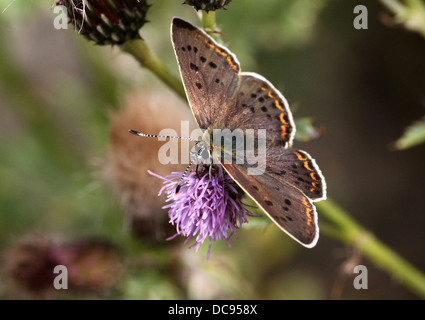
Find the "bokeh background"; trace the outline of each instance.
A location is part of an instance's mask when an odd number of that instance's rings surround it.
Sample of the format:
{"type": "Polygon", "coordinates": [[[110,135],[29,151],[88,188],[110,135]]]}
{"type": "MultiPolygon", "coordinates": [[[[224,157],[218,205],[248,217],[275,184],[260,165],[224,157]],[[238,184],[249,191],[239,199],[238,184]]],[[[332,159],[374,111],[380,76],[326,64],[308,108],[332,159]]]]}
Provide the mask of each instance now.
{"type": "MultiPolygon", "coordinates": [[[[322,234],[315,249],[304,249],[272,225],[243,228],[231,242],[231,250],[224,241],[213,243],[210,259],[206,260],[207,243],[197,253],[180,239],[164,240],[174,232],[167,224],[167,212],[161,209],[164,199],[156,196],[162,184],[146,173],[148,169],[163,175],[182,167],[159,165],[155,154],[162,143],[151,139],[137,139],[126,132],[129,128],[155,133],[164,128],[180,128],[180,120],[194,121],[185,103],[120,48],[100,47],[88,42],[72,30],[56,30],[53,26],[54,15],[51,1],[16,0],[0,17],[0,239],[1,259],[0,298],[114,299],[418,299],[413,293],[345,245],[322,234]],[[51,274],[43,272],[59,258],[71,264],[69,290],[53,290],[51,274]],[[347,261],[368,266],[368,290],[353,289],[353,274],[344,270],[347,261]]],[[[368,30],[355,30],[353,8],[362,2],[342,0],[234,0],[225,11],[217,11],[217,22],[221,27],[225,44],[237,55],[243,70],[261,73],[283,92],[293,109],[295,118],[312,117],[316,126],[326,128],[320,139],[296,143],[296,147],[306,150],[316,158],[327,180],[329,195],[383,242],[420,270],[424,270],[425,216],[425,144],[401,151],[394,150],[393,144],[411,123],[423,117],[425,104],[425,37],[402,28],[380,1],[368,1],[368,30]]],[[[177,77],[178,71],[169,35],[172,16],[179,16],[200,25],[196,12],[181,1],[149,0],[148,22],[140,31],[141,35],[177,77]]],[[[6,8],[10,0],[0,0],[0,10],[6,8]]]]}

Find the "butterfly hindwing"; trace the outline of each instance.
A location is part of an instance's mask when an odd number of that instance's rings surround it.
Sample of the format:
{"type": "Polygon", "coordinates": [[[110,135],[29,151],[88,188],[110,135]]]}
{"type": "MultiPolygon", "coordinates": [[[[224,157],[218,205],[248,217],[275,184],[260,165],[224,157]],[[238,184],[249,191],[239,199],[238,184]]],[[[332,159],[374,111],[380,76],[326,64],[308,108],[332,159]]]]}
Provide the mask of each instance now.
{"type": "Polygon", "coordinates": [[[223,166],[228,173],[237,183],[263,210],[276,225],[301,244],[309,248],[314,246],[317,242],[319,234],[316,209],[309,198],[298,189],[277,179],[271,175],[267,173],[260,175],[248,175],[246,169],[241,166],[230,164],[223,164],[223,166]]]}
{"type": "Polygon", "coordinates": [[[269,148],[267,151],[267,157],[266,172],[278,180],[295,187],[301,191],[309,198],[314,201],[318,201],[326,199],[326,182],[315,160],[306,152],[301,150],[274,148],[269,148]]]}
{"type": "Polygon", "coordinates": [[[244,72],[239,75],[239,84],[229,108],[225,121],[221,125],[224,127],[232,129],[235,127],[243,129],[267,129],[267,147],[279,146],[284,147],[291,146],[295,132],[295,127],[291,112],[286,100],[280,92],[268,81],[263,77],[255,73],[248,73],[244,72]]]}
{"type": "Polygon", "coordinates": [[[179,66],[188,100],[195,118],[201,129],[206,129],[212,124],[224,118],[228,110],[226,107],[230,102],[231,98],[236,90],[239,79],[238,75],[240,70],[239,63],[234,55],[225,48],[217,43],[202,30],[183,20],[178,18],[174,18],[172,24],[172,40],[179,66]]]}

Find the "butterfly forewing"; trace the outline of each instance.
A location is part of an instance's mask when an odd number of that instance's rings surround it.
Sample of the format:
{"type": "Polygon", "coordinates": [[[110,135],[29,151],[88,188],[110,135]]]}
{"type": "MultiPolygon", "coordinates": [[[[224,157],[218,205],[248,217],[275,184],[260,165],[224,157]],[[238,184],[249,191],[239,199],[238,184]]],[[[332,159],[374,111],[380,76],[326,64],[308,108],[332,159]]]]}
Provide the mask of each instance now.
{"type": "Polygon", "coordinates": [[[226,107],[230,102],[231,98],[236,90],[239,79],[239,64],[235,56],[225,48],[219,45],[209,36],[203,31],[189,23],[179,18],[174,18],[172,25],[172,39],[187,96],[189,102],[193,113],[201,129],[206,129],[220,119],[224,118],[228,110],[226,107]]]}

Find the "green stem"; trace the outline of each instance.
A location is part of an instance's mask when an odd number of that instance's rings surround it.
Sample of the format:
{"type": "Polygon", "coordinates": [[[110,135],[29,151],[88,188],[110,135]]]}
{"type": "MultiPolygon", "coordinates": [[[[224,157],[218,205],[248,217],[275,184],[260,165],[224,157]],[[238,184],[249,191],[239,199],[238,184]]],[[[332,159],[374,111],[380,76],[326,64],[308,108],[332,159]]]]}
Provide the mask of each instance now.
{"type": "Polygon", "coordinates": [[[215,26],[216,28],[215,15],[215,11],[211,11],[207,12],[203,10],[202,11],[202,20],[203,28],[205,29],[214,30],[215,26]]]}
{"type": "Polygon", "coordinates": [[[222,42],[221,36],[219,32],[217,32],[216,18],[215,11],[211,11],[207,12],[203,10],[202,11],[202,21],[203,29],[212,37],[219,43],[223,43],[222,42]]]}
{"type": "Polygon", "coordinates": [[[361,226],[349,216],[349,214],[331,200],[327,200],[316,204],[319,211],[320,216],[326,218],[327,222],[332,224],[334,228],[328,229],[324,229],[325,232],[329,230],[326,234],[339,240],[349,245],[357,247],[360,253],[374,263],[375,265],[389,274],[421,297],[425,299],[425,276],[400,256],[385,245],[372,234],[361,226]]]}
{"type": "Polygon", "coordinates": [[[182,99],[186,100],[186,94],[183,86],[180,80],[172,74],[166,66],[162,62],[154,53],[149,47],[144,40],[138,39],[136,40],[130,40],[125,43],[123,47],[123,50],[131,54],[141,63],[143,67],[147,68],[179,95],[182,99]]]}

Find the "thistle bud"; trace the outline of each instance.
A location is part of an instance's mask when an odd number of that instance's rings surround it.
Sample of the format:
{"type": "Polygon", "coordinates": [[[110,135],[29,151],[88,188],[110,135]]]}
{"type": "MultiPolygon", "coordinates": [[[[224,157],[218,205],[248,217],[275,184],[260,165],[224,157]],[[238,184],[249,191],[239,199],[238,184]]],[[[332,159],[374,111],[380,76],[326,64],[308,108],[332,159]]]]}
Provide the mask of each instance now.
{"type": "Polygon", "coordinates": [[[56,241],[43,237],[30,235],[20,239],[11,246],[7,251],[4,258],[8,276],[13,282],[16,287],[20,289],[21,293],[28,293],[40,297],[46,296],[47,292],[53,289],[54,272],[53,274],[54,267],[60,263],[52,253],[56,241]]]}
{"type": "Polygon", "coordinates": [[[55,285],[57,278],[63,276],[66,280],[66,285],[64,289],[68,289],[73,292],[77,291],[84,293],[96,291],[105,291],[113,286],[119,279],[122,268],[122,258],[117,248],[111,243],[104,239],[84,239],[69,243],[65,243],[63,237],[30,235],[22,238],[11,245],[4,255],[6,276],[5,278],[10,282],[11,296],[29,296],[44,299],[54,297],[61,292],[55,285]],[[55,272],[57,266],[65,267],[66,273],[55,272]]]}
{"type": "Polygon", "coordinates": [[[116,284],[120,276],[122,268],[121,255],[117,248],[111,243],[104,239],[83,239],[73,243],[55,248],[53,254],[62,265],[66,266],[68,273],[68,280],[70,289],[86,292],[101,291],[106,291],[116,284]]]}
{"type": "Polygon", "coordinates": [[[139,30],[146,22],[146,13],[149,7],[146,0],[59,0],[56,5],[66,7],[69,19],[69,23],[73,25],[75,29],[89,40],[93,41],[100,45],[122,44],[128,40],[133,39],[140,39],[139,30]]]}
{"type": "Polygon", "coordinates": [[[218,9],[225,9],[224,7],[229,4],[232,0],[185,0],[184,4],[190,5],[194,7],[196,11],[201,10],[210,11],[214,11],[218,9]]]}

